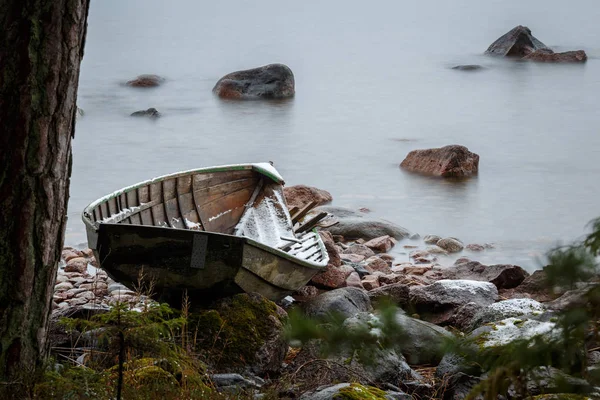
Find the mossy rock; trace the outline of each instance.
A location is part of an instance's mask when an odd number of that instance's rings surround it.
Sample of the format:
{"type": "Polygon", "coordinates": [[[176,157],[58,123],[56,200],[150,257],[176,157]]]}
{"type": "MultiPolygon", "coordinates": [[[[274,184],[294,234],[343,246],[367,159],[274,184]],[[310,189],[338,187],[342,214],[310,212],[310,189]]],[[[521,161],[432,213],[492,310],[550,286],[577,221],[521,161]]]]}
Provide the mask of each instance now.
{"type": "Polygon", "coordinates": [[[528,400],[591,400],[591,398],[586,396],[574,394],[564,393],[560,393],[562,394],[545,394],[532,397],[528,398],[528,400]]]}
{"type": "Polygon", "coordinates": [[[370,386],[364,386],[358,383],[354,383],[344,388],[340,389],[338,393],[333,396],[334,399],[343,400],[386,400],[386,393],[380,389],[370,386]]]}
{"type": "Polygon", "coordinates": [[[174,386],[179,384],[173,375],[158,366],[146,366],[134,370],[129,374],[127,383],[145,386],[156,386],[157,388],[167,386],[174,386]]]}
{"type": "MultiPolygon", "coordinates": [[[[174,358],[141,358],[124,363],[124,398],[131,399],[160,398],[208,398],[215,392],[205,382],[205,366],[200,364],[195,368],[182,360],[174,358]]],[[[117,381],[118,366],[113,366],[108,370],[112,383],[117,381]]]]}
{"type": "Polygon", "coordinates": [[[284,338],[284,323],[287,317],[286,313],[274,303],[257,294],[248,294],[244,293],[219,301],[213,309],[194,313],[189,318],[189,329],[196,338],[196,350],[205,356],[208,363],[218,370],[228,372],[249,372],[259,374],[278,372],[287,352],[287,344],[284,338]]]}

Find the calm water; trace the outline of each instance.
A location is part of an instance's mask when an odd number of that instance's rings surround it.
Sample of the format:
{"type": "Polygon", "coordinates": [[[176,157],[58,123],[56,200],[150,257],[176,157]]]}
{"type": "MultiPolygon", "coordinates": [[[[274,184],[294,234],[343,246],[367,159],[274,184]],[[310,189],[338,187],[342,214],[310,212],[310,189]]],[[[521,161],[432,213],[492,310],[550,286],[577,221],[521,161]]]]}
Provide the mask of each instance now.
{"type": "Polygon", "coordinates": [[[77,122],[67,244],[78,244],[86,240],[79,212],[91,201],[118,188],[148,178],[180,170],[226,163],[273,161],[289,184],[307,184],[330,190],[337,206],[364,207],[417,233],[456,236],[467,242],[495,242],[498,248],[475,258],[488,262],[514,262],[532,270],[538,266],[535,257],[558,242],[580,237],[587,222],[600,214],[600,145],[598,101],[600,90],[600,8],[595,0],[570,2],[457,0],[450,3],[338,1],[293,4],[274,0],[213,2],[140,0],[106,0],[92,2],[78,101],[87,114],[77,122]],[[224,102],[212,96],[211,88],[226,73],[274,62],[286,63],[295,72],[297,97],[283,102],[224,102]],[[490,43],[517,24],[527,25],[540,40],[558,49],[585,49],[590,59],[586,65],[540,65],[491,59],[481,55],[490,43]],[[454,144],[462,144],[481,156],[479,177],[455,183],[403,173],[397,166],[410,150],[454,144]],[[119,84],[141,73],[156,73],[169,79],[161,88],[140,91],[119,84]],[[128,117],[131,112],[154,106],[165,115],[156,122],[128,117]],[[451,65],[477,63],[487,68],[477,72],[453,71],[451,65]]]}

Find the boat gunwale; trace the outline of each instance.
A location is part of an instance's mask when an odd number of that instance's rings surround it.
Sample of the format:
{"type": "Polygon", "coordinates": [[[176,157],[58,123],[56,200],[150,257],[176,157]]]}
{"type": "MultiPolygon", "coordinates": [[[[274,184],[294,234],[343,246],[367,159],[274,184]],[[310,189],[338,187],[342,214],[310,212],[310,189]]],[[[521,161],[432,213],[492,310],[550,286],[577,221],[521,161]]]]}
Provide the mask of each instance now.
{"type": "MultiPolygon", "coordinates": [[[[324,257],[322,261],[319,263],[314,262],[294,256],[280,249],[266,245],[248,237],[228,234],[210,231],[198,231],[186,229],[177,229],[173,228],[147,225],[125,225],[117,223],[101,223],[105,226],[124,226],[149,229],[173,230],[189,232],[191,234],[197,234],[218,235],[237,238],[244,241],[244,243],[253,246],[289,260],[296,263],[300,264],[304,267],[315,270],[322,271],[326,269],[329,259],[327,251],[321,239],[317,241],[320,250],[324,257]]],[[[309,232],[311,232],[318,236],[319,235],[315,228],[309,232]]],[[[99,268],[103,268],[101,264],[99,268]]]]}
{"type": "Polygon", "coordinates": [[[252,170],[262,175],[267,177],[276,183],[283,185],[285,181],[280,177],[276,171],[270,171],[268,167],[263,167],[267,163],[251,163],[247,164],[236,164],[208,167],[177,172],[157,177],[128,186],[117,190],[94,201],[84,208],[82,215],[82,219],[85,225],[97,232],[99,224],[105,224],[105,222],[98,221],[92,222],[90,216],[95,208],[111,199],[115,198],[123,194],[142,187],[146,187],[154,183],[165,181],[165,180],[193,174],[234,171],[252,170]]]}

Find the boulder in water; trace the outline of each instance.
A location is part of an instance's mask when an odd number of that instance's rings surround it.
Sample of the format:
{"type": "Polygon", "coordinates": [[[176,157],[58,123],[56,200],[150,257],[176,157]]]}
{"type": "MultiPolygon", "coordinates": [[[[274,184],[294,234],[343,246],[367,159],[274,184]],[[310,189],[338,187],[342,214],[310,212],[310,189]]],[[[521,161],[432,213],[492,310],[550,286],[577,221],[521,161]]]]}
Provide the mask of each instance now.
{"type": "Polygon", "coordinates": [[[138,117],[143,117],[158,118],[161,114],[154,108],[148,108],[150,109],[137,111],[131,114],[131,116],[138,117]]]}
{"type": "Polygon", "coordinates": [[[587,56],[584,50],[569,51],[560,53],[556,53],[551,50],[547,49],[541,49],[526,55],[528,56],[523,57],[523,60],[539,62],[566,63],[582,63],[587,61],[587,56]]]}
{"type": "Polygon", "coordinates": [[[219,80],[213,89],[213,93],[222,98],[233,99],[251,99],[268,98],[277,99],[293,97],[295,93],[295,85],[294,76],[290,68],[282,64],[271,64],[252,69],[234,72],[226,75],[219,80]]]}
{"type": "Polygon", "coordinates": [[[464,71],[474,71],[481,70],[484,68],[480,65],[473,64],[470,64],[466,65],[459,65],[452,67],[453,70],[464,71]]]}
{"type": "Polygon", "coordinates": [[[491,55],[521,58],[540,49],[549,49],[546,45],[533,36],[530,29],[524,26],[519,25],[502,36],[489,46],[485,53],[491,55]]]}
{"type": "Polygon", "coordinates": [[[450,145],[445,147],[411,151],[401,163],[400,167],[409,171],[425,174],[444,177],[466,177],[478,174],[479,155],[471,152],[466,147],[458,145],[450,145]]]}
{"type": "Polygon", "coordinates": [[[126,82],[126,85],[133,87],[154,87],[158,86],[164,82],[164,78],[157,75],[145,74],[146,75],[141,75],[134,79],[126,82]]]}
{"type": "Polygon", "coordinates": [[[560,53],[556,53],[532,35],[529,28],[522,26],[517,26],[490,45],[485,54],[510,57],[514,57],[529,61],[561,63],[567,62],[568,63],[581,63],[587,61],[587,56],[584,50],[569,51],[560,53]]]}

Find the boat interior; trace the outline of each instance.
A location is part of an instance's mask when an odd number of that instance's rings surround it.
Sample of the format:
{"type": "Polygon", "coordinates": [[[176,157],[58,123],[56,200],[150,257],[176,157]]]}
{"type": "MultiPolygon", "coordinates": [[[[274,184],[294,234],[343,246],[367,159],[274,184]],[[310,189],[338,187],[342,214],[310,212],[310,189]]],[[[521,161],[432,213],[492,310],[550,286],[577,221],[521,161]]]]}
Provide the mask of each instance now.
{"type": "Polygon", "coordinates": [[[95,228],[100,224],[127,224],[213,232],[247,237],[270,247],[279,249],[293,256],[316,263],[323,262],[326,256],[319,243],[317,234],[312,231],[318,220],[313,218],[303,225],[299,223],[313,204],[309,205],[302,210],[292,209],[293,217],[286,205],[282,188],[283,180],[249,164],[246,168],[207,171],[203,170],[179,173],[158,178],[123,189],[92,203],[83,214],[95,228]]]}

